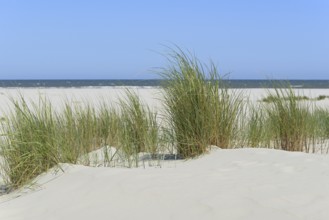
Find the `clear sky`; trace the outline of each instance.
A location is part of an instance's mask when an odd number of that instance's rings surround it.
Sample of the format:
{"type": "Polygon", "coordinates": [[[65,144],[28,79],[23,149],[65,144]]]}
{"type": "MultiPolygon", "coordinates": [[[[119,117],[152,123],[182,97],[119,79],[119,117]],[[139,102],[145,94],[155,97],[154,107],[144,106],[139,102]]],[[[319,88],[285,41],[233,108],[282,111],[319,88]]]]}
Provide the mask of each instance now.
{"type": "Polygon", "coordinates": [[[165,58],[159,54],[167,52],[164,45],[176,44],[191,51],[204,62],[211,60],[216,64],[222,74],[230,73],[230,79],[329,79],[329,0],[182,0],[34,0],[0,0],[0,79],[135,79],[156,78],[154,68],[166,66],[165,58]]]}

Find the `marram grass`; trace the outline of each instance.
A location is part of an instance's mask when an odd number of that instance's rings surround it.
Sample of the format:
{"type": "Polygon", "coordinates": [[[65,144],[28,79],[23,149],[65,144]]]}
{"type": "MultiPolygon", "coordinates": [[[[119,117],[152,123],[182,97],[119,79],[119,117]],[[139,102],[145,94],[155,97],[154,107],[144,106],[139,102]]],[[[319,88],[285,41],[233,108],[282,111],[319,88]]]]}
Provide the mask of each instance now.
{"type": "Polygon", "coordinates": [[[228,90],[221,81],[216,67],[212,64],[208,67],[203,65],[195,56],[183,52],[179,48],[177,51],[173,50],[169,56],[170,63],[167,68],[162,69],[160,74],[166,81],[164,88],[164,98],[163,102],[165,107],[167,123],[173,128],[175,137],[178,154],[186,158],[197,156],[206,152],[209,145],[217,145],[223,148],[228,148],[232,147],[232,141],[235,132],[240,111],[243,105],[239,94],[233,93],[229,94],[228,90]]]}
{"type": "Polygon", "coordinates": [[[65,103],[62,111],[55,111],[48,99],[40,98],[38,103],[27,101],[22,95],[18,100],[12,99],[13,111],[6,119],[1,121],[1,131],[2,135],[1,144],[1,155],[5,161],[3,169],[10,185],[15,188],[30,182],[37,176],[60,163],[82,163],[86,165],[90,164],[88,153],[104,146],[117,146],[120,151],[124,152],[122,160],[128,161],[128,166],[138,166],[138,155],[141,151],[156,154],[158,150],[158,126],[156,122],[156,114],[150,111],[147,106],[144,106],[138,96],[134,92],[126,91],[127,98],[119,103],[120,111],[103,102],[98,109],[87,103],[79,107],[73,106],[68,102],[65,103]]]}
{"type": "Polygon", "coordinates": [[[51,168],[60,162],[59,155],[57,151],[58,147],[58,139],[56,139],[57,125],[56,117],[52,110],[51,104],[45,99],[40,100],[41,106],[39,106],[33,102],[32,105],[28,105],[22,95],[18,101],[12,100],[14,107],[13,111],[5,122],[2,122],[2,129],[4,137],[1,144],[2,156],[6,162],[4,170],[7,177],[13,187],[18,187],[28,182],[40,174],[51,168]]]}
{"type": "Polygon", "coordinates": [[[312,107],[309,103],[303,102],[299,102],[297,96],[294,91],[290,88],[276,88],[271,96],[275,97],[271,103],[265,105],[265,111],[267,115],[270,126],[270,131],[273,135],[274,147],[284,150],[291,151],[309,151],[309,141],[312,137],[313,132],[311,131],[315,129],[312,125],[312,107]]]}
{"type": "Polygon", "coordinates": [[[128,167],[136,166],[137,168],[139,161],[139,153],[146,152],[153,154],[156,154],[158,151],[159,133],[159,129],[158,125],[156,121],[156,113],[151,112],[148,106],[144,104],[136,93],[130,90],[126,90],[125,95],[126,99],[121,99],[119,103],[120,109],[120,122],[119,137],[118,146],[119,150],[123,152],[128,162],[128,167]]]}

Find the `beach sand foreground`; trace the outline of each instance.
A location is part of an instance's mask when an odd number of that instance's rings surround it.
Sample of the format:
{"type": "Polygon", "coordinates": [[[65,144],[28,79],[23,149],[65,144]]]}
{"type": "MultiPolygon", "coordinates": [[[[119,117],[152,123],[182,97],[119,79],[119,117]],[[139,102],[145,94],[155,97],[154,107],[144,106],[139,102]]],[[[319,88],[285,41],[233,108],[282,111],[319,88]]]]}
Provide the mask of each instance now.
{"type": "Polygon", "coordinates": [[[17,198],[13,198],[15,194],[3,196],[0,200],[0,219],[12,220],[27,219],[40,220],[47,219],[51,220],[60,219],[66,220],[77,219],[81,220],[94,219],[177,219],[235,219],[252,220],[271,219],[276,220],[309,219],[326,220],[329,216],[329,159],[328,155],[316,155],[301,153],[295,153],[265,149],[247,149],[223,150],[217,149],[199,159],[177,162],[175,167],[149,168],[122,169],[118,168],[95,168],[75,165],[71,166],[66,165],[64,173],[60,172],[56,174],[50,172],[39,177],[35,191],[24,194],[17,198]]]}

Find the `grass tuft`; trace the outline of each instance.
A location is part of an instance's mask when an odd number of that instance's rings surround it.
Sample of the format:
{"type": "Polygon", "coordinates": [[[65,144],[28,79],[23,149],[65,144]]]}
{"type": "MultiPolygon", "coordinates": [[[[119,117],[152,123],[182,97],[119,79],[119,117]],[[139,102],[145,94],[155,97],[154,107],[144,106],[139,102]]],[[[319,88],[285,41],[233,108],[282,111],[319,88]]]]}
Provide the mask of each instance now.
{"type": "Polygon", "coordinates": [[[143,152],[147,152],[152,154],[156,154],[158,150],[159,130],[156,120],[156,114],[152,113],[148,107],[144,104],[143,104],[138,95],[134,92],[130,90],[126,90],[125,97],[126,95],[126,99],[121,99],[119,104],[121,113],[120,120],[120,125],[121,127],[119,135],[119,147],[124,153],[128,162],[129,167],[133,166],[133,162],[138,167],[139,157],[139,153],[143,152]]]}
{"type": "Polygon", "coordinates": [[[5,169],[5,173],[13,188],[15,188],[29,182],[38,175],[46,171],[56,165],[59,161],[59,156],[57,151],[58,147],[58,142],[56,138],[56,126],[57,122],[50,103],[45,99],[40,99],[40,104],[33,103],[30,107],[22,96],[21,96],[19,101],[12,100],[14,107],[13,112],[8,116],[8,120],[2,123],[2,133],[5,135],[2,141],[2,155],[6,163],[5,169]]]}
{"type": "Polygon", "coordinates": [[[236,126],[237,119],[243,103],[238,95],[233,93],[229,94],[228,90],[221,80],[216,68],[212,63],[209,68],[205,66],[194,56],[185,52],[178,48],[177,51],[172,50],[168,58],[170,63],[167,68],[163,69],[160,74],[166,81],[164,88],[164,105],[166,113],[166,118],[169,126],[173,128],[177,147],[177,153],[186,158],[197,156],[206,152],[208,145],[213,144],[225,148],[231,147],[231,142],[236,126]]]}
{"type": "Polygon", "coordinates": [[[308,149],[308,144],[309,134],[311,134],[310,128],[308,125],[311,118],[311,107],[309,104],[298,102],[298,99],[293,90],[290,88],[285,89],[281,88],[276,88],[274,94],[269,95],[274,97],[273,102],[267,105],[265,105],[265,109],[271,128],[270,132],[273,134],[274,138],[275,147],[283,150],[292,151],[304,151],[308,149]]]}

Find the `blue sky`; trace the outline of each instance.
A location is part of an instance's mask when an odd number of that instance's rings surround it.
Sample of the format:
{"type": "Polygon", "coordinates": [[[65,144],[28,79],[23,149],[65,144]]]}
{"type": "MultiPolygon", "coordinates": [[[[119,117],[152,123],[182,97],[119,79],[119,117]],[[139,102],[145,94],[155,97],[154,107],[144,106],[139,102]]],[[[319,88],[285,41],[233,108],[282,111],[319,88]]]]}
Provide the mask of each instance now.
{"type": "Polygon", "coordinates": [[[204,62],[211,60],[216,64],[222,74],[230,73],[230,79],[329,79],[329,0],[229,0],[225,1],[217,0],[129,0],[112,1],[108,0],[0,0],[0,79],[134,79],[157,78],[154,68],[166,66],[166,62],[161,53],[166,53],[165,45],[176,44],[191,51],[204,62]]]}

